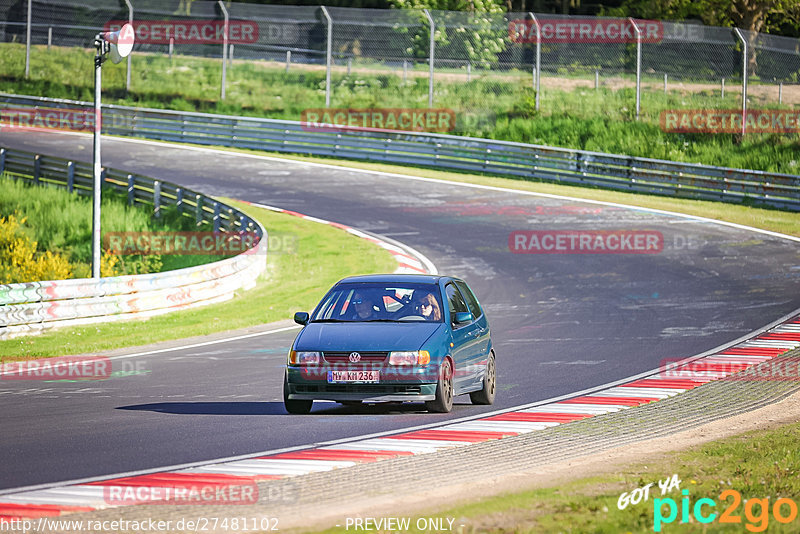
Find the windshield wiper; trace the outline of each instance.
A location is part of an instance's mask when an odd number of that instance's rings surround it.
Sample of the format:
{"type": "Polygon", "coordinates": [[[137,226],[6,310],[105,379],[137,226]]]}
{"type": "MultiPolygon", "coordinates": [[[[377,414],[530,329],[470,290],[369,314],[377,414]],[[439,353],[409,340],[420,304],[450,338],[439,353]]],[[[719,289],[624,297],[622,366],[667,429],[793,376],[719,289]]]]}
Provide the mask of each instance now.
{"type": "Polygon", "coordinates": [[[309,322],[311,322],[315,323],[332,322],[352,322],[350,321],[342,320],[340,319],[329,318],[325,319],[316,319],[309,322]]]}

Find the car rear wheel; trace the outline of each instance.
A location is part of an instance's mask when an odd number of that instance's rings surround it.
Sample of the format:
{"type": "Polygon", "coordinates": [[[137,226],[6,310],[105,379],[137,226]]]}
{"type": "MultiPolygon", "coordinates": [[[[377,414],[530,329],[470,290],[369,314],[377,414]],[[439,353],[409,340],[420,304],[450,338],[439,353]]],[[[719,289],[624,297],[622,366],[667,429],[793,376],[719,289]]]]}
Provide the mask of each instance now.
{"type": "Polygon", "coordinates": [[[470,398],[472,403],[478,405],[490,405],[494,403],[496,388],[496,380],[495,357],[493,352],[490,352],[483,380],[483,387],[481,390],[470,393],[470,398]]]}
{"type": "Polygon", "coordinates": [[[452,410],[453,402],[453,374],[452,365],[449,359],[445,359],[440,368],[434,401],[427,401],[426,404],[428,411],[440,413],[448,413],[452,410]]]}
{"type": "Polygon", "coordinates": [[[283,391],[285,408],[288,413],[301,415],[310,413],[313,404],[313,400],[295,400],[289,399],[288,373],[285,373],[283,391]]]}

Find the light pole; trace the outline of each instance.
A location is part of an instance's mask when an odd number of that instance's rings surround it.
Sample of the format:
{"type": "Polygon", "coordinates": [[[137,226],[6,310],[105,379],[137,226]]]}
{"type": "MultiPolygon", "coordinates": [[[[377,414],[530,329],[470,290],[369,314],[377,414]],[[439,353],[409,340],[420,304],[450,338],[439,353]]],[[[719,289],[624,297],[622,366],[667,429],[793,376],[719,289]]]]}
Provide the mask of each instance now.
{"type": "Polygon", "coordinates": [[[134,40],[134,32],[131,24],[126,24],[116,32],[100,33],[95,36],[96,55],[94,59],[95,71],[94,118],[93,151],[93,192],[92,247],[92,278],[100,278],[101,253],[100,248],[101,227],[100,223],[101,209],[101,133],[102,123],[101,102],[102,64],[110,54],[113,63],[118,63],[132,51],[134,40]]]}

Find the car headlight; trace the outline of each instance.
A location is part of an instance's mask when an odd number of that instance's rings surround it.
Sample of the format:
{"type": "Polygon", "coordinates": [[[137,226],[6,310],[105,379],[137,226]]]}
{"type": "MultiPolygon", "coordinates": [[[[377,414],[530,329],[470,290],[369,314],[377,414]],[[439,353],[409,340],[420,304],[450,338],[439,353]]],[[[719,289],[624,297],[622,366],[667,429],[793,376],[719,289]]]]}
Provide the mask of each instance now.
{"type": "Polygon", "coordinates": [[[429,352],[425,350],[419,351],[405,351],[391,352],[389,355],[389,365],[427,365],[430,361],[430,356],[429,352]]]}
{"type": "Polygon", "coordinates": [[[321,361],[321,353],[317,351],[299,351],[291,350],[289,354],[289,364],[296,365],[318,365],[321,361]]]}

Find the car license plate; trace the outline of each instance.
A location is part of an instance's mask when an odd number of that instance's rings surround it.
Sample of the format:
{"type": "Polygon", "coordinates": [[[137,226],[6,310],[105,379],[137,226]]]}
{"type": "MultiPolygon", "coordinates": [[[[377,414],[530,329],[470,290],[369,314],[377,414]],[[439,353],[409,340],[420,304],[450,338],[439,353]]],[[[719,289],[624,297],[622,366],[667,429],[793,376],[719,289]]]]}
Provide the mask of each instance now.
{"type": "Polygon", "coordinates": [[[328,371],[328,383],[378,383],[380,372],[376,370],[341,371],[328,371]]]}

